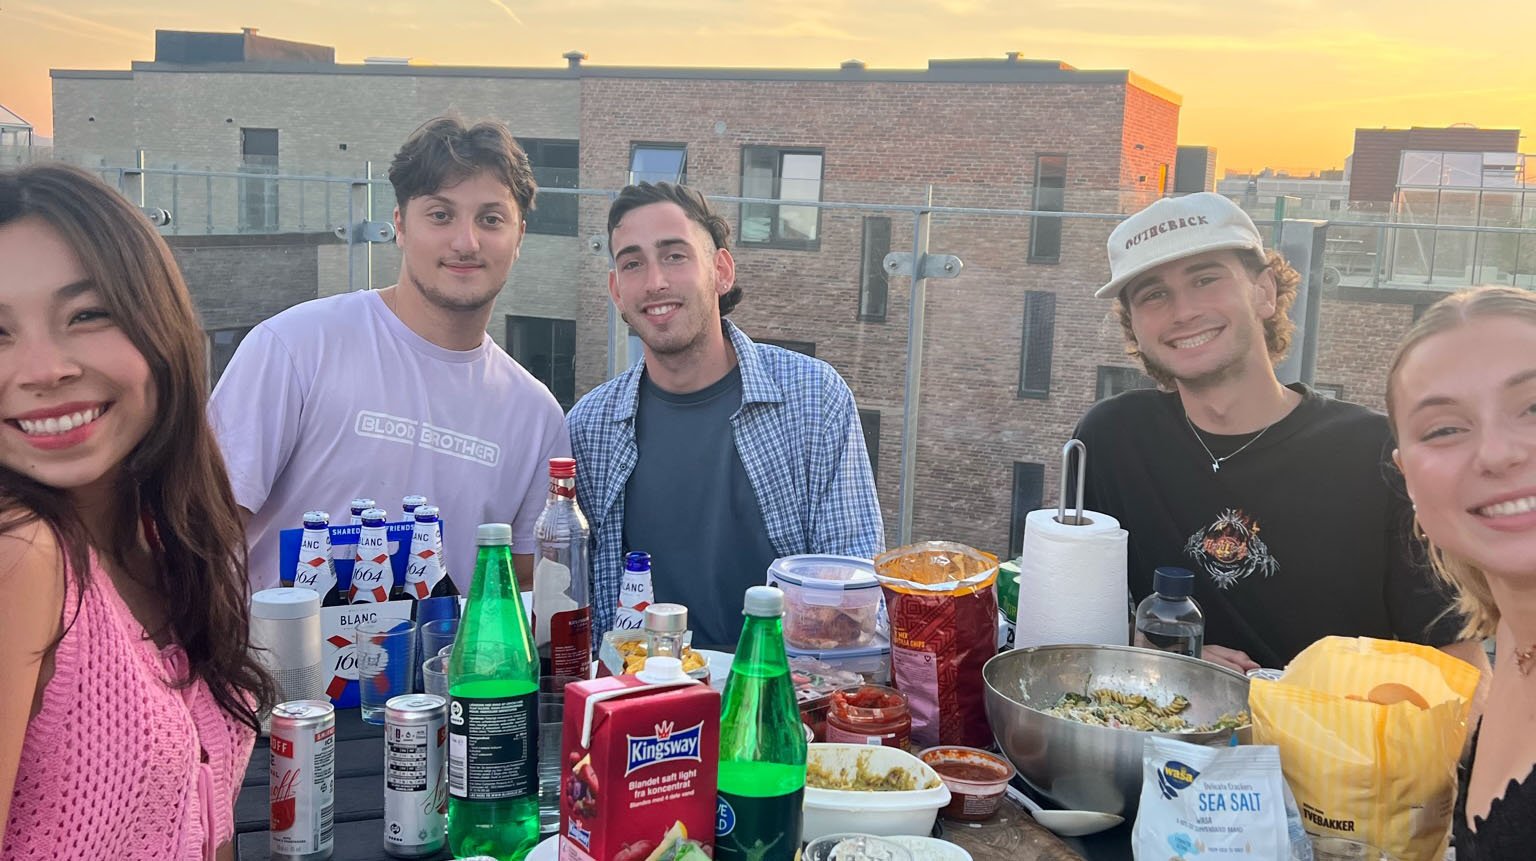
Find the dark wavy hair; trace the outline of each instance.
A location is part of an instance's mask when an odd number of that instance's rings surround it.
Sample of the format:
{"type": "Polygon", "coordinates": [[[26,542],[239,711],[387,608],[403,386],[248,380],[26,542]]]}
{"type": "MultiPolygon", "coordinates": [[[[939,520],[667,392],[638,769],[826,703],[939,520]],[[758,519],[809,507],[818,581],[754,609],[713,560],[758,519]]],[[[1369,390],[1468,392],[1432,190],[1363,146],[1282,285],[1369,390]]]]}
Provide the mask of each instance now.
{"type": "Polygon", "coordinates": [[[457,116],[441,116],[424,123],[407,139],[393,158],[389,171],[389,178],[394,188],[398,206],[403,214],[411,198],[433,193],[486,170],[510,189],[524,219],[534,209],[537,185],[527,156],[504,123],[484,120],[469,127],[457,116]]]}
{"type": "MultiPolygon", "coordinates": [[[[687,186],[666,182],[643,182],[624,187],[609,208],[607,230],[610,247],[614,230],[625,215],[638,208],[657,203],[671,203],[680,207],[689,219],[700,225],[710,237],[716,249],[729,249],[731,229],[725,218],[714,212],[702,194],[687,186]]],[[[722,317],[727,315],[741,302],[743,291],[738,282],[718,298],[719,310],[722,317]]]]}
{"type": "Polygon", "coordinates": [[[208,394],[205,339],[188,291],[169,247],[137,208],[90,173],[64,164],[44,164],[0,173],[0,226],[29,216],[43,220],[72,249],[111,316],[148,364],[157,396],[157,420],[124,460],[118,492],[120,506],[108,546],[92,546],[83,522],[65,492],[0,466],[0,532],[8,532],[40,520],[57,534],[66,572],[82,594],[90,578],[89,551],[120,563],[137,543],[142,516],[152,525],[160,544],[152,590],[163,597],[169,635],[186,651],[190,670],[186,685],[201,678],[225,713],[256,730],[259,710],[272,704],[277,688],[253,655],[249,640],[249,590],[243,528],[225,466],[205,414],[208,394]]]}
{"type": "MultiPolygon", "coordinates": [[[[1272,272],[1276,285],[1276,310],[1271,317],[1262,322],[1267,349],[1272,361],[1278,363],[1288,353],[1296,326],[1289,316],[1289,311],[1297,296],[1300,274],[1277,251],[1269,250],[1262,255],[1255,250],[1243,249],[1235,252],[1251,278],[1256,279],[1266,270],[1272,272]]],[[[1132,326],[1130,308],[1121,297],[1116,297],[1113,308],[1121,327],[1127,355],[1139,361],[1147,374],[1165,390],[1172,390],[1176,381],[1161,366],[1147,360],[1140,350],[1132,326]]]]}

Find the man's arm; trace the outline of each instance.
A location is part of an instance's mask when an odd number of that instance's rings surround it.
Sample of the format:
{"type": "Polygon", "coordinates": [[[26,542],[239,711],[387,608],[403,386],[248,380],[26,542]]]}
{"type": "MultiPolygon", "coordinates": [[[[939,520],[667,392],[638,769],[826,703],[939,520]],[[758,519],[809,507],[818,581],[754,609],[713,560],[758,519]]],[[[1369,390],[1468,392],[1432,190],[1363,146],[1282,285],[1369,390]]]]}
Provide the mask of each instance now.
{"type": "MultiPolygon", "coordinates": [[[[812,488],[820,509],[812,521],[815,525],[811,552],[871,558],[885,550],[883,518],[855,401],[850,389],[837,373],[829,368],[827,413],[821,427],[822,438],[816,447],[824,480],[820,488],[812,488]]],[[[812,476],[818,475],[818,464],[812,463],[812,476]]]]}
{"type": "Polygon", "coordinates": [[[264,325],[254,328],[238,347],[209,400],[208,417],[219,444],[238,505],[246,514],[244,522],[263,507],[271,490],[288,463],[298,439],[299,422],[306,392],[288,348],[264,325]]]}

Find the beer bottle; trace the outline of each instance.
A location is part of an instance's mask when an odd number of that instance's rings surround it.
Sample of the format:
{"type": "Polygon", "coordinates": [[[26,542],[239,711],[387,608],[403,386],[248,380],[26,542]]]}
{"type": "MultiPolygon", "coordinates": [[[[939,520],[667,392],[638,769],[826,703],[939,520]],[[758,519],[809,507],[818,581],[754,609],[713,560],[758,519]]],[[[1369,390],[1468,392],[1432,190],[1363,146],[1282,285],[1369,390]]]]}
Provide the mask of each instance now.
{"type": "Polygon", "coordinates": [[[533,615],[536,643],[543,675],[568,676],[585,679],[591,675],[591,575],[588,546],[590,532],[587,521],[576,500],[575,491],[576,461],[571,458],[553,458],[549,461],[550,487],[546,505],[536,524],[537,559],[533,577],[533,615]]]}
{"type": "Polygon", "coordinates": [[[386,513],[383,509],[371,508],[362,513],[362,528],[355,554],[351,580],[348,594],[349,604],[387,602],[394,585],[394,574],[388,551],[386,513]]]}
{"type": "Polygon", "coordinates": [[[428,504],[427,497],[420,495],[406,495],[402,500],[403,519],[410,520],[417,509],[428,504]]]}
{"type": "Polygon", "coordinates": [[[319,595],[323,606],[338,606],[347,603],[340,591],[332,555],[333,551],[329,530],[329,512],[315,510],[304,513],[303,530],[298,560],[293,580],[293,586],[311,589],[319,595]]]}
{"type": "Polygon", "coordinates": [[[621,582],[618,604],[613,627],[619,630],[642,630],[645,610],[654,599],[654,594],[650,554],[642,551],[633,551],[626,554],[625,568],[621,582]]]}
{"type": "Polygon", "coordinates": [[[404,582],[397,587],[395,595],[417,601],[435,597],[457,596],[458,590],[447,574],[446,560],[442,550],[441,526],[438,507],[424,504],[414,508],[414,526],[404,582]]]}
{"type": "Polygon", "coordinates": [[[450,660],[449,761],[449,846],[455,858],[486,856],[503,861],[521,861],[539,840],[538,721],[539,663],[527,624],[512,564],[510,523],[481,524],[477,530],[478,555],[473,580],[450,660]]]}
{"type": "Polygon", "coordinates": [[[375,500],[368,498],[359,497],[352,500],[349,506],[350,514],[350,525],[360,525],[363,521],[363,515],[366,510],[377,508],[375,500]]]}
{"type": "Polygon", "coordinates": [[[715,861],[792,861],[799,851],[807,751],[783,639],[784,594],[774,587],[754,586],[746,591],[744,608],[745,622],[723,695],[719,759],[715,861]]]}

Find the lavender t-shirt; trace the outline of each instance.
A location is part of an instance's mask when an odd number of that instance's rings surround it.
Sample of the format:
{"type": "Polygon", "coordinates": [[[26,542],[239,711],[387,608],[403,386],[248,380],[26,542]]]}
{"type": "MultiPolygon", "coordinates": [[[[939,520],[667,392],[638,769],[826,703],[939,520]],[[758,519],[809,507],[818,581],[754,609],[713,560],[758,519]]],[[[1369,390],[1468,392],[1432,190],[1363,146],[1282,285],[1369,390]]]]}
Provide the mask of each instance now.
{"type": "Polygon", "coordinates": [[[399,520],[402,496],[421,493],[441,509],[445,525],[445,554],[451,579],[466,593],[473,573],[475,525],[488,522],[511,522],[514,553],[534,553],[534,527],[548,493],[547,459],[571,453],[561,409],[551,392],[487,336],[476,350],[452,351],[430,343],[401,322],[374,291],[325,297],[290,308],[254,328],[242,342],[214,390],[208,412],[228,467],[237,502],[253,513],[247,531],[252,589],[277,586],[279,531],[300,526],[304,512],[315,509],[330,511],[333,525],[348,523],[348,503],[358,495],[372,498],[399,520]]]}

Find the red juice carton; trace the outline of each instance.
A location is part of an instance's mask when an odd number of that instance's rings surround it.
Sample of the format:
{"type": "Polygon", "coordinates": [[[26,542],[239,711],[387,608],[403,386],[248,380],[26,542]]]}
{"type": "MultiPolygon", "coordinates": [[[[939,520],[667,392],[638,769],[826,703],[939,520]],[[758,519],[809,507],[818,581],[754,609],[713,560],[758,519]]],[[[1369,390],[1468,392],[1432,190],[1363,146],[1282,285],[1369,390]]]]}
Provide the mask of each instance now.
{"type": "Polygon", "coordinates": [[[565,690],[561,769],[559,861],[708,861],[712,857],[716,820],[716,800],[721,696],[711,688],[683,675],[640,673],[569,683],[565,690]]]}

